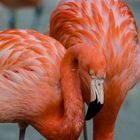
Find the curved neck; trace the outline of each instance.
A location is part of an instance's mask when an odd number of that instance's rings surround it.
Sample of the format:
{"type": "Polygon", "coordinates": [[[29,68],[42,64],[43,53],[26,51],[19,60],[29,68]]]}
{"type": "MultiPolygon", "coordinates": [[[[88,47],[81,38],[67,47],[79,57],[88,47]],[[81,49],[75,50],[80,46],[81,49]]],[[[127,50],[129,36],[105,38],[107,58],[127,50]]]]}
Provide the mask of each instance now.
{"type": "Polygon", "coordinates": [[[69,138],[69,140],[77,140],[82,130],[84,121],[84,106],[82,97],[81,93],[80,84],[79,73],[77,69],[78,65],[77,61],[78,59],[78,50],[77,52],[78,47],[73,47],[69,49],[65,55],[62,61],[61,70],[61,92],[63,100],[63,114],[56,118],[52,118],[44,120],[40,120],[37,122],[38,124],[34,126],[40,133],[50,140],[50,139],[53,140],[59,139],[60,140],[65,140],[69,138]]]}

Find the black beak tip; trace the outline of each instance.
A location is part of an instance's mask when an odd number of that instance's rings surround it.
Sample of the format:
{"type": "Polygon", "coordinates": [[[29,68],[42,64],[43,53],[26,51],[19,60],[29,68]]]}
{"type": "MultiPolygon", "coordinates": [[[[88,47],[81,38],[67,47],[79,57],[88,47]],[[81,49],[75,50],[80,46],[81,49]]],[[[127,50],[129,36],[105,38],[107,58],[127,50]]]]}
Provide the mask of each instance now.
{"type": "Polygon", "coordinates": [[[103,106],[104,105],[99,102],[97,102],[97,98],[95,101],[89,103],[88,109],[85,117],[85,120],[89,120],[92,119],[102,108],[103,106]]]}

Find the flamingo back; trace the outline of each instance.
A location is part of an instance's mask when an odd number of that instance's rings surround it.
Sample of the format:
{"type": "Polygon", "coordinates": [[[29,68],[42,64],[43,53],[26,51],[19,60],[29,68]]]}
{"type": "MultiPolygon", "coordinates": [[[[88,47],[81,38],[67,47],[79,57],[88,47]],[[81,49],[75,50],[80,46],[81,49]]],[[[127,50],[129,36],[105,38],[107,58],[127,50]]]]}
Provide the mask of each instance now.
{"type": "MultiPolygon", "coordinates": [[[[52,92],[59,90],[57,86],[60,79],[60,64],[65,51],[64,47],[58,42],[52,38],[41,34],[31,30],[8,30],[0,32],[0,99],[1,97],[0,104],[1,107],[0,112],[0,121],[10,121],[10,122],[16,118],[24,117],[29,115],[30,114],[35,114],[44,109],[46,109],[42,106],[47,106],[47,102],[52,100],[52,96],[53,96],[52,92]],[[28,115],[24,114],[29,113],[28,115]]],[[[54,99],[55,102],[55,96],[54,99]]]]}
{"type": "MultiPolygon", "coordinates": [[[[81,43],[89,44],[90,46],[99,47],[102,49],[105,56],[108,64],[107,71],[107,75],[108,81],[114,80],[114,78],[118,77],[125,80],[128,79],[136,82],[136,76],[131,76],[137,73],[137,66],[140,63],[135,61],[138,57],[138,49],[137,45],[138,41],[138,36],[136,24],[133,16],[130,10],[127,5],[120,0],[61,0],[59,4],[52,14],[50,24],[50,35],[59,40],[67,48],[71,47],[72,45],[83,42],[81,43]]],[[[131,85],[130,87],[132,87],[132,83],[131,85]]]]}

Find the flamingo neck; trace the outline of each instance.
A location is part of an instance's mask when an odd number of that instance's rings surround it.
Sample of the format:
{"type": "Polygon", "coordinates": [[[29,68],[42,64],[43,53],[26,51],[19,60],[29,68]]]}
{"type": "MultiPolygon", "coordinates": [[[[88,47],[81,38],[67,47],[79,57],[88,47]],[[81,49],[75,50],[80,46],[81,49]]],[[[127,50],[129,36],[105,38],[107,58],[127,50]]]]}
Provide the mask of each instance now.
{"type": "Polygon", "coordinates": [[[82,130],[84,122],[84,110],[83,99],[81,93],[80,84],[80,80],[79,76],[78,69],[77,70],[78,65],[76,61],[78,60],[76,52],[78,53],[78,51],[74,51],[74,48],[77,49],[77,47],[72,48],[74,47],[70,48],[65,55],[63,61],[62,59],[61,72],[61,92],[63,100],[63,113],[60,113],[59,117],[52,118],[44,120],[40,120],[37,122],[38,124],[34,126],[40,133],[48,139],[51,140],[57,140],[55,139],[64,140],[68,139],[71,140],[77,140],[82,130]]]}
{"type": "Polygon", "coordinates": [[[114,138],[115,123],[115,121],[114,120],[106,121],[108,122],[102,121],[99,123],[100,119],[98,117],[96,120],[95,118],[93,125],[94,125],[93,134],[93,139],[96,140],[113,140],[114,138]]]}
{"type": "Polygon", "coordinates": [[[97,113],[97,117],[96,115],[93,121],[93,139],[96,140],[113,140],[115,127],[116,118],[120,107],[119,108],[120,101],[117,105],[119,106],[116,106],[113,102],[115,101],[109,101],[111,96],[107,96],[107,94],[114,95],[114,94],[109,92],[105,90],[105,95],[106,93],[105,99],[105,103],[103,109],[102,111],[101,109],[101,113],[100,111],[98,115],[97,113]]]}

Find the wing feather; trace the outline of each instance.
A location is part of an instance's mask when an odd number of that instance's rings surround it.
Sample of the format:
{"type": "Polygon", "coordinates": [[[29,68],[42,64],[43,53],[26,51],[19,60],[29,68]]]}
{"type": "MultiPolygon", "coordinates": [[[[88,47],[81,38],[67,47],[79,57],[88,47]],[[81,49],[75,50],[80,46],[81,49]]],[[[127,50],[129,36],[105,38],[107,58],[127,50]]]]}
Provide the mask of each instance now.
{"type": "Polygon", "coordinates": [[[137,43],[138,45],[138,34],[136,24],[133,16],[130,10],[127,5],[120,0],[78,0],[80,1],[74,0],[62,0],[54,11],[51,16],[50,29],[50,35],[58,40],[67,48],[68,48],[75,44],[82,42],[91,46],[99,47],[103,50],[105,57],[106,55],[106,60],[108,64],[108,72],[107,70],[108,79],[112,79],[115,75],[119,75],[123,74],[123,71],[127,71],[127,76],[132,75],[131,70],[137,64],[134,64],[137,58],[138,50],[137,43]]]}

